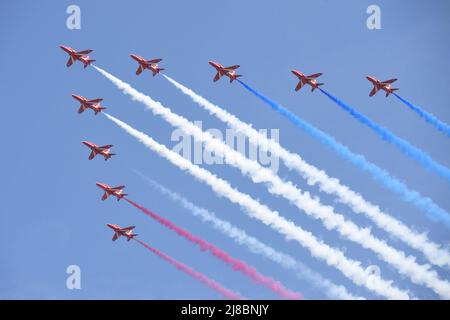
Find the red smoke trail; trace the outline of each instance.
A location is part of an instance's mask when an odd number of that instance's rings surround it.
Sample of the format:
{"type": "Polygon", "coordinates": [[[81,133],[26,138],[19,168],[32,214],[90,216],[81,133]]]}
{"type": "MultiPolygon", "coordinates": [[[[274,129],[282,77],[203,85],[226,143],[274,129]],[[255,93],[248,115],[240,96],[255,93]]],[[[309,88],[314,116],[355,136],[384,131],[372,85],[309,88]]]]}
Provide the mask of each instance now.
{"type": "Polygon", "coordinates": [[[138,239],[132,238],[146,248],[154,253],[164,260],[175,266],[177,269],[181,270],[196,279],[202,282],[215,290],[221,294],[228,299],[236,300],[240,300],[245,299],[238,294],[224,287],[215,281],[210,279],[204,275],[192,269],[186,265],[165,254],[154,248],[148,245],[144,242],[138,239]]]}
{"type": "Polygon", "coordinates": [[[264,285],[276,293],[284,298],[294,300],[302,299],[302,295],[296,292],[291,291],[278,282],[257,272],[253,267],[249,266],[244,262],[231,257],[225,252],[202,239],[177,226],[171,222],[163,218],[151,211],[126,198],[124,199],[144,213],[188,240],[200,246],[201,249],[205,251],[210,251],[215,256],[230,265],[233,269],[241,272],[253,279],[256,283],[264,285]]]}

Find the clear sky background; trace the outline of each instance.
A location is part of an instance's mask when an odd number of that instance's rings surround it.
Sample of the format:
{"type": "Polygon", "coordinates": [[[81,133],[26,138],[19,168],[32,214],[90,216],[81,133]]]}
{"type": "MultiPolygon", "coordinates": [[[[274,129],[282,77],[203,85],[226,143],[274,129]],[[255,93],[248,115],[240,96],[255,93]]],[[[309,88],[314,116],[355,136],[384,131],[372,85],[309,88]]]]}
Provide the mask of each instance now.
{"type": "MultiPolygon", "coordinates": [[[[141,239],[251,299],[278,298],[273,293],[259,286],[145,216],[125,202],[100,201],[101,191],[94,185],[98,180],[113,185],[124,184],[132,199],[220,247],[309,298],[325,298],[324,293],[275,264],[240,247],[169,200],[154,192],[133,170],[137,170],[240,227],[279,250],[289,253],[335,283],[345,285],[350,292],[369,298],[379,298],[363,288],[357,287],[333,268],[311,257],[308,251],[246,216],[240,209],[147,149],[101,115],[95,117],[90,111],[77,115],[78,103],[70,96],[73,92],[90,98],[102,97],[109,112],[171,148],[176,144],[170,138],[174,129],[123,94],[91,67],[85,70],[79,62],[66,69],[67,55],[57,46],[64,44],[79,50],[91,49],[98,65],[192,121],[201,119],[204,129],[216,128],[225,133],[226,126],[206,113],[159,76],[153,78],[148,71],[137,77],[135,72],[137,65],[128,55],[133,52],[149,59],[160,57],[167,74],[259,129],[280,129],[280,143],[343,182],[415,229],[428,232],[431,239],[450,248],[449,229],[429,221],[422,212],[404,202],[271,110],[237,83],[230,84],[225,79],[213,84],[214,71],[206,62],[214,59],[226,65],[239,64],[243,80],[383,168],[450,211],[449,184],[377,137],[372,131],[349,116],[319,92],[293,91],[297,82],[290,69],[295,68],[308,73],[323,72],[324,88],[431,155],[438,162],[450,167],[449,139],[392,97],[386,99],[381,93],[369,99],[370,84],[364,76],[373,75],[382,79],[396,77],[400,95],[450,123],[448,96],[450,8],[449,1],[179,1],[3,1],[0,5],[0,63],[2,108],[0,132],[2,139],[1,175],[0,298],[36,299],[101,299],[105,298],[150,299],[219,299],[218,294],[172,267],[134,242],[111,242],[112,232],[104,224],[136,225],[141,239]],[[81,144],[84,139],[100,144],[113,144],[116,156],[106,162],[99,157],[88,162],[89,150],[81,144]],[[66,285],[66,267],[73,264],[81,267],[81,290],[67,290],[66,285]],[[381,7],[382,30],[368,30],[366,9],[372,3],[381,7]],[[68,30],[66,9],[71,3],[81,7],[81,30],[68,30]]],[[[373,254],[331,232],[283,200],[269,194],[263,186],[254,184],[236,170],[225,165],[203,165],[208,169],[310,231],[329,244],[345,251],[349,257],[360,260],[364,266],[379,265],[383,278],[393,280],[398,287],[411,290],[418,298],[437,298],[431,290],[413,284],[373,254]]],[[[306,185],[300,176],[280,165],[279,175],[320,197],[325,204],[335,204],[337,210],[362,226],[373,226],[373,233],[425,263],[424,258],[333,199],[306,185]]],[[[449,271],[436,269],[442,278],[449,279],[449,271]]]]}

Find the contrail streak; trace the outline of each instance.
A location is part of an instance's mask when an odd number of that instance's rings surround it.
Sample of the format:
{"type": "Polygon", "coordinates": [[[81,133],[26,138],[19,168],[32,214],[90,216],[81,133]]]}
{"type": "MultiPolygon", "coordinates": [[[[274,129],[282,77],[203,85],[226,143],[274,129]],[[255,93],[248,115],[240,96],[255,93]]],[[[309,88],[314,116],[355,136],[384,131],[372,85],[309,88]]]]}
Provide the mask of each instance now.
{"type": "Polygon", "coordinates": [[[223,296],[228,299],[235,300],[239,300],[246,299],[234,292],[224,287],[217,282],[209,278],[203,274],[197,271],[178,261],[164,253],[150,246],[141,240],[136,238],[132,238],[144,247],[152,252],[167,262],[173,265],[178,269],[184,272],[199,281],[205,284],[213,289],[223,296]]]}
{"type": "Polygon", "coordinates": [[[190,89],[184,86],[168,76],[163,75],[167,80],[186,95],[190,97],[194,102],[238,132],[245,134],[249,139],[250,143],[258,146],[265,152],[269,151],[272,155],[280,157],[288,168],[295,170],[307,181],[309,185],[314,185],[318,184],[322,191],[337,196],[340,202],[348,205],[357,213],[363,213],[373,221],[378,226],[400,239],[413,248],[422,252],[430,262],[439,266],[450,266],[450,254],[444,249],[437,244],[430,241],[426,234],[420,234],[412,230],[400,221],[384,212],[377,206],[364,199],[361,195],[352,190],[347,186],[340,183],[338,179],[329,177],[324,171],[317,168],[303,160],[299,155],[291,152],[283,147],[276,141],[267,137],[256,130],[249,124],[247,124],[218,106],[210,102],[190,89]]]}
{"type": "Polygon", "coordinates": [[[141,174],[137,173],[139,175],[149,183],[149,185],[162,194],[167,196],[171,199],[179,204],[193,215],[200,218],[203,222],[209,222],[213,227],[232,239],[238,244],[246,246],[252,252],[263,256],[284,268],[295,272],[296,276],[300,279],[311,282],[316,288],[324,290],[327,296],[332,299],[355,300],[365,298],[355,296],[348,292],[344,286],[337,285],[326,279],[299,261],[287,254],[280,252],[272,247],[249,235],[243,230],[233,225],[229,222],[219,218],[212,212],[200,207],[189,201],[189,200],[141,174]]]}
{"type": "Polygon", "coordinates": [[[415,257],[408,256],[403,252],[390,246],[384,241],[373,236],[369,228],[361,228],[351,221],[347,220],[340,214],[335,213],[332,207],[322,205],[318,198],[312,198],[308,192],[303,192],[290,182],[285,182],[271,170],[263,167],[256,162],[247,158],[207,132],[203,132],[198,126],[184,118],[172,112],[160,103],[139,92],[123,81],[102,70],[103,74],[114,83],[125,93],[147,106],[156,115],[160,116],[172,125],[191,135],[198,141],[204,142],[206,147],[217,155],[224,157],[228,164],[237,168],[245,175],[249,176],[254,183],[265,183],[269,192],[283,197],[312,217],[320,219],[327,230],[334,229],[346,238],[360,245],[377,253],[379,258],[395,267],[400,273],[410,278],[412,282],[427,286],[442,297],[450,297],[450,282],[440,279],[437,273],[430,269],[430,265],[421,265],[417,263],[415,257]]]}
{"type": "Polygon", "coordinates": [[[393,177],[385,170],[366,160],[364,156],[359,154],[354,153],[345,146],[339,143],[332,137],[302,119],[278,103],[254,89],[242,81],[237,80],[241,85],[260,99],[273,109],[285,117],[297,127],[303,130],[311,136],[334,151],[339,156],[350,162],[358,168],[371,174],[373,180],[381,184],[389,190],[399,195],[401,199],[414,205],[423,211],[432,221],[441,222],[448,228],[450,228],[450,214],[441,208],[429,198],[422,196],[419,192],[409,189],[404,183],[393,177]]]}
{"type": "Polygon", "coordinates": [[[211,188],[218,196],[227,198],[233,203],[240,205],[245,213],[284,235],[287,240],[293,239],[310,251],[313,256],[324,261],[330,266],[335,268],[357,285],[362,286],[389,299],[409,299],[408,293],[393,286],[391,281],[382,280],[379,275],[373,274],[369,275],[361,266],[360,262],[347,258],[342,251],[331,247],[319,240],[311,233],[294,224],[294,223],[280,216],[278,212],[270,210],[267,206],[263,205],[248,195],[241,192],[235,189],[226,181],[219,178],[211,172],[191,163],[180,155],[160,144],[145,134],[133,128],[122,121],[104,113],[105,116],[121,128],[160,156],[164,158],[181,170],[185,171],[200,181],[211,187],[211,188]]]}
{"type": "Polygon", "coordinates": [[[291,300],[298,300],[302,299],[302,295],[300,293],[294,292],[286,288],[280,283],[269,277],[263,275],[256,271],[256,269],[248,265],[243,261],[233,258],[227,253],[210,243],[198,237],[179,227],[170,221],[160,216],[148,209],[125,197],[126,201],[162,225],[173,231],[175,231],[178,235],[199,246],[202,251],[209,251],[217,258],[221,260],[233,268],[233,269],[242,273],[251,279],[257,284],[265,286],[278,295],[283,298],[291,300]]]}
{"type": "Polygon", "coordinates": [[[440,131],[441,131],[450,137],[450,125],[447,124],[440,120],[435,116],[431,114],[424,110],[420,107],[411,103],[397,94],[393,93],[394,97],[395,96],[402,102],[412,110],[414,111],[421,117],[428,122],[433,125],[440,131]]]}
{"type": "Polygon", "coordinates": [[[381,126],[341,100],[324,90],[319,88],[322,93],[355,118],[370,128],[384,140],[400,149],[403,153],[415,160],[423,166],[448,180],[450,183],[450,169],[438,163],[428,155],[428,154],[414,146],[405,140],[400,138],[387,129],[381,126]]]}

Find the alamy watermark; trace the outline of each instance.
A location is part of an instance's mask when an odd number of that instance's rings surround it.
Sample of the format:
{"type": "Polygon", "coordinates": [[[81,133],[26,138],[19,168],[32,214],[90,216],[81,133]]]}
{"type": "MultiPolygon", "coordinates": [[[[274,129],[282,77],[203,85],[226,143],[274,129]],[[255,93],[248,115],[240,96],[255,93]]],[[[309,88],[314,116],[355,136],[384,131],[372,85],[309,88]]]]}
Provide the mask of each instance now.
{"type": "MultiPolygon", "coordinates": [[[[279,158],[270,152],[266,152],[261,148],[250,143],[247,139],[246,135],[228,127],[225,131],[225,136],[219,129],[211,128],[204,130],[214,137],[222,141],[232,149],[237,151],[248,158],[255,161],[277,173],[279,169],[279,158]]],[[[206,148],[204,148],[204,144],[200,141],[195,140],[192,136],[187,134],[180,129],[177,129],[172,132],[171,141],[178,143],[171,150],[181,155],[186,159],[198,165],[205,164],[211,165],[214,164],[223,164],[227,162],[222,156],[218,155],[206,148]]],[[[260,129],[259,132],[267,138],[279,142],[279,129],[270,129],[270,138],[267,129],[260,129]]],[[[203,124],[202,121],[194,121],[195,125],[202,129],[203,124]]],[[[265,140],[258,141],[258,145],[269,142],[265,140]]]]}
{"type": "Polygon", "coordinates": [[[369,16],[366,21],[366,25],[369,30],[377,30],[381,29],[381,10],[379,6],[377,5],[369,5],[366,10],[366,13],[370,15],[369,16]]]}
{"type": "Polygon", "coordinates": [[[81,268],[77,265],[69,265],[66,269],[66,274],[70,275],[66,278],[66,285],[67,289],[72,290],[77,289],[81,289],[81,268]]]}
{"type": "Polygon", "coordinates": [[[79,6],[75,5],[69,5],[66,10],[66,13],[69,14],[66,21],[66,27],[70,30],[79,29],[77,30],[81,29],[81,10],[79,6]]]}

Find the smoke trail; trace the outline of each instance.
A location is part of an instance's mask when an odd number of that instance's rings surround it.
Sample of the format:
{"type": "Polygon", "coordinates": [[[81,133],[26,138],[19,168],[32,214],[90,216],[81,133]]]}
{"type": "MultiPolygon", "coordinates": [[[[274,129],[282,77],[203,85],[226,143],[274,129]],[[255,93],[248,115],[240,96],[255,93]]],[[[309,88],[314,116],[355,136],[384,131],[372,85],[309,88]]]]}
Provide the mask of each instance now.
{"type": "Polygon", "coordinates": [[[175,266],[178,269],[182,271],[203,283],[210,287],[228,299],[235,300],[240,300],[245,299],[238,294],[224,287],[220,284],[197,271],[180,262],[158,250],[150,246],[141,240],[136,238],[132,238],[146,248],[164,260],[175,266]]]}
{"type": "Polygon", "coordinates": [[[426,234],[420,234],[410,229],[400,221],[389,215],[381,211],[379,207],[367,201],[363,197],[346,186],[340,183],[338,179],[329,177],[325,172],[304,161],[298,154],[292,153],[283,147],[277,142],[268,138],[256,130],[249,124],[247,124],[218,106],[213,104],[190,89],[184,86],[168,76],[163,75],[170,83],[187,95],[196,103],[238,132],[245,134],[249,139],[250,143],[259,146],[262,150],[266,152],[270,151],[272,155],[280,157],[288,168],[296,170],[307,181],[309,185],[314,185],[319,184],[320,189],[325,192],[337,196],[340,202],[348,205],[357,213],[363,213],[373,221],[381,228],[402,240],[413,248],[420,251],[433,263],[439,266],[450,266],[450,254],[444,249],[437,244],[430,241],[426,234]]]}
{"type": "Polygon", "coordinates": [[[422,196],[419,192],[409,189],[404,183],[393,177],[385,170],[366,160],[364,156],[352,152],[345,146],[339,143],[332,137],[300,118],[284,107],[251,87],[238,79],[237,80],[240,84],[280,114],[284,116],[296,126],[303,130],[311,136],[317,139],[322,143],[330,148],[339,156],[350,162],[361,170],[368,172],[376,182],[380,183],[389,190],[400,195],[401,199],[414,205],[425,212],[428,218],[436,222],[442,222],[448,228],[450,228],[450,215],[443,209],[434,203],[430,198],[422,196]]]}
{"type": "Polygon", "coordinates": [[[355,109],[324,90],[319,88],[319,90],[335,103],[346,111],[356,119],[370,128],[384,140],[394,145],[404,153],[424,166],[445,178],[450,182],[450,169],[434,161],[428,154],[413,146],[405,140],[400,138],[388,130],[357,111],[355,109]]]}
{"type": "Polygon", "coordinates": [[[178,202],[181,206],[195,216],[200,217],[203,222],[209,222],[213,227],[232,239],[237,243],[241,245],[245,245],[252,252],[263,256],[271,260],[286,269],[294,271],[298,278],[310,282],[319,289],[323,289],[328,297],[332,299],[359,300],[364,298],[355,296],[348,292],[344,286],[339,286],[315,272],[299,261],[287,254],[278,251],[272,247],[249,235],[243,230],[233,225],[229,222],[218,218],[214,213],[199,207],[180,195],[170,190],[158,183],[139,173],[138,174],[144,179],[155,189],[162,194],[167,196],[174,201],[178,202]]]}
{"type": "Polygon", "coordinates": [[[245,213],[284,235],[287,240],[293,239],[310,251],[313,256],[324,261],[330,266],[334,267],[358,286],[364,286],[368,289],[376,293],[389,299],[409,299],[408,293],[393,286],[391,281],[384,280],[377,274],[368,274],[361,266],[360,262],[347,258],[342,251],[331,247],[319,240],[311,233],[304,230],[290,221],[280,216],[278,212],[270,210],[267,206],[263,205],[248,195],[235,189],[226,181],[219,178],[211,172],[191,163],[180,155],[153,140],[152,138],[128,125],[122,121],[104,113],[105,116],[121,128],[160,156],[164,158],[181,170],[187,172],[200,181],[208,185],[218,196],[227,198],[233,203],[240,205],[245,213]]]}
{"type": "Polygon", "coordinates": [[[235,270],[240,272],[252,279],[257,284],[266,286],[269,289],[283,298],[293,300],[297,300],[302,299],[302,295],[300,293],[294,292],[286,288],[280,283],[267,276],[262,275],[254,268],[248,265],[243,261],[233,258],[227,253],[210,243],[200,238],[177,226],[169,220],[165,219],[148,209],[125,197],[126,201],[162,225],[174,231],[179,235],[197,245],[201,248],[202,251],[209,251],[216,257],[230,266],[235,270]]]}
{"type": "Polygon", "coordinates": [[[312,198],[308,192],[303,192],[290,182],[285,182],[271,170],[263,167],[253,160],[247,158],[207,132],[203,132],[197,125],[176,114],[172,113],[170,109],[163,106],[149,97],[139,92],[126,83],[103,70],[96,68],[106,77],[114,83],[121,90],[146,106],[156,115],[160,116],[172,125],[179,128],[196,139],[205,143],[206,148],[212,151],[217,155],[225,158],[227,163],[239,169],[243,174],[248,176],[256,183],[265,183],[269,192],[283,197],[312,217],[320,219],[327,230],[334,229],[348,239],[360,245],[377,253],[378,257],[396,268],[400,273],[409,277],[412,282],[429,287],[439,295],[443,297],[450,296],[450,282],[440,279],[437,273],[430,269],[430,265],[421,265],[417,263],[415,257],[407,256],[403,251],[397,250],[381,240],[372,235],[369,228],[361,228],[351,221],[347,220],[340,214],[335,213],[332,207],[322,205],[318,198],[312,198]]]}
{"type": "Polygon", "coordinates": [[[428,122],[433,125],[440,131],[441,131],[446,134],[450,137],[450,126],[437,118],[436,116],[427,112],[420,107],[411,103],[394,92],[393,95],[395,96],[402,102],[412,110],[416,112],[420,116],[428,122]]]}

